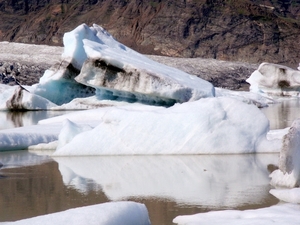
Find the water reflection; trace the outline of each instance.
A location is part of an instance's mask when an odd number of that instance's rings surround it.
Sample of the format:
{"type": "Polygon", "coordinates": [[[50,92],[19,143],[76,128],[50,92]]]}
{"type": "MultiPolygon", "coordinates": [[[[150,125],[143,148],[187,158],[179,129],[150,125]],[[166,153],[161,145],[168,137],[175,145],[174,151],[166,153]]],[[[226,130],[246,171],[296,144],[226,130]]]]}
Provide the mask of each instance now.
{"type": "MultiPolygon", "coordinates": [[[[95,204],[103,203],[109,201],[102,192],[96,192],[94,191],[83,194],[70,187],[67,187],[62,183],[61,176],[57,168],[57,163],[51,161],[40,164],[21,167],[5,168],[0,170],[3,179],[0,179],[0,221],[13,221],[61,211],[72,208],[95,204]]],[[[21,164],[28,164],[23,156],[24,161],[16,160],[21,164]]],[[[15,166],[18,163],[14,163],[15,166]]],[[[0,155],[1,158],[2,153],[0,155]]]]}
{"type": "Polygon", "coordinates": [[[146,204],[152,225],[169,225],[176,216],[196,213],[227,208],[242,209],[266,207],[278,203],[277,199],[269,194],[269,172],[267,168],[269,164],[277,164],[278,154],[237,155],[151,156],[112,156],[90,157],[57,157],[54,162],[47,156],[40,156],[24,151],[0,152],[0,162],[3,166],[0,170],[0,221],[13,221],[40,215],[52,213],[72,208],[115,200],[132,200],[146,204]]]}
{"type": "Polygon", "coordinates": [[[268,155],[213,155],[171,156],[135,156],[91,157],[59,157],[55,158],[59,165],[59,169],[62,175],[65,185],[70,185],[76,188],[82,192],[89,191],[85,179],[93,180],[97,184],[101,185],[103,193],[111,200],[122,200],[132,198],[158,198],[169,199],[183,205],[195,205],[205,208],[229,208],[240,207],[244,205],[263,203],[269,195],[269,181],[267,168],[269,164],[277,164],[278,158],[277,154],[270,154],[268,155]]]}
{"type": "Polygon", "coordinates": [[[39,156],[35,154],[27,152],[22,150],[22,151],[2,152],[1,151],[0,158],[0,169],[14,168],[28,166],[38,165],[42,164],[46,162],[52,161],[52,160],[49,156],[43,155],[39,156]]]}
{"type": "Polygon", "coordinates": [[[270,128],[273,129],[282,129],[291,126],[292,122],[296,119],[300,117],[300,102],[299,98],[295,98],[297,99],[285,99],[283,100],[279,103],[271,105],[269,107],[261,109],[262,112],[266,115],[270,122],[270,128]]]}
{"type": "Polygon", "coordinates": [[[56,116],[62,115],[71,112],[69,111],[22,111],[18,112],[12,111],[14,112],[8,111],[0,111],[0,130],[13,128],[18,127],[33,125],[37,124],[39,120],[50,118],[56,116]]]}

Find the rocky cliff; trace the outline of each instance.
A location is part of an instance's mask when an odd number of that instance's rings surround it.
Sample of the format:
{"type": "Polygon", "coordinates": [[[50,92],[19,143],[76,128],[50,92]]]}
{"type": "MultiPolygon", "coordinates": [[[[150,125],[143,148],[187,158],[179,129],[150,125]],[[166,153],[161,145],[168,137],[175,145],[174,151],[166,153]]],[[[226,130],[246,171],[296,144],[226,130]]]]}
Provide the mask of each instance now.
{"type": "Polygon", "coordinates": [[[199,57],[235,61],[246,61],[252,63],[258,63],[266,61],[294,66],[300,61],[300,47],[298,43],[300,39],[300,4],[298,0],[182,0],[175,1],[169,0],[45,0],[0,0],[0,11],[1,15],[0,28],[0,42],[4,40],[18,42],[54,45],[62,45],[62,37],[64,33],[73,29],[81,23],[85,23],[89,25],[93,23],[99,24],[109,31],[119,41],[143,53],[181,57],[199,57]]]}

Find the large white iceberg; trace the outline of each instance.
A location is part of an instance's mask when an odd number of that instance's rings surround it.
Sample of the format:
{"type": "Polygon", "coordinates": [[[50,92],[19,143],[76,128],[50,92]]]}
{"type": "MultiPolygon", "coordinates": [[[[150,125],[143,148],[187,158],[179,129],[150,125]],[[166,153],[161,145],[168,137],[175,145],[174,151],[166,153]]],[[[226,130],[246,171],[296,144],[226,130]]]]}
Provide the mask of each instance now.
{"type": "Polygon", "coordinates": [[[265,152],[279,152],[281,145],[281,135],[268,134],[269,128],[269,123],[267,119],[256,107],[231,98],[223,97],[216,98],[206,98],[193,102],[178,104],[168,108],[135,104],[121,106],[107,107],[91,110],[74,112],[42,121],[37,125],[0,131],[0,143],[1,149],[11,149],[24,148],[33,145],[55,141],[60,137],[58,145],[48,145],[49,150],[59,146],[54,155],[104,155],[149,154],[219,154],[265,152]]]}
{"type": "MultiPolygon", "coordinates": [[[[55,155],[129,155],[133,154],[137,155],[144,154],[216,154],[221,153],[225,154],[236,153],[269,152],[278,151],[278,142],[274,141],[268,141],[266,137],[268,130],[268,120],[255,106],[246,104],[234,99],[221,97],[219,98],[208,98],[182,104],[177,104],[169,108],[156,108],[152,106],[144,107],[113,107],[99,110],[97,116],[99,119],[99,124],[94,129],[80,133],[68,142],[61,140],[65,145],[56,150],[55,155]]],[[[68,136],[68,133],[61,136],[68,136]]]]}
{"type": "Polygon", "coordinates": [[[94,24],[92,27],[82,24],[72,31],[64,34],[64,51],[62,55],[62,62],[51,68],[45,72],[38,85],[31,89],[34,93],[49,99],[53,102],[60,105],[68,102],[75,98],[87,97],[95,94],[94,89],[99,100],[104,99],[117,99],[131,101],[140,101],[152,104],[165,104],[170,105],[179,102],[193,101],[205,97],[210,97],[214,96],[214,88],[212,84],[197,77],[186,73],[177,69],[160,64],[140,54],[118,42],[100,26],[94,24]]]}
{"type": "MultiPolygon", "coordinates": [[[[118,100],[125,100],[129,102],[144,102],[155,105],[175,105],[169,108],[158,107],[133,104],[126,106],[118,106],[99,109],[93,117],[88,116],[89,112],[80,113],[75,120],[68,117],[63,117],[70,120],[59,134],[57,130],[61,128],[62,120],[51,124],[52,129],[43,130],[44,126],[40,125],[32,127],[30,132],[26,132],[26,128],[4,132],[0,132],[0,149],[26,148],[31,145],[51,142],[51,149],[58,144],[53,143],[60,137],[55,155],[88,155],[143,154],[203,154],[269,152],[279,151],[280,145],[277,140],[267,140],[267,133],[269,129],[269,124],[266,118],[255,106],[244,104],[247,100],[239,95],[218,90],[219,96],[234,96],[242,101],[226,97],[214,97],[215,93],[214,87],[210,83],[181,71],[155,62],[117,42],[114,38],[98,25],[88,26],[84,24],[64,35],[64,50],[61,63],[47,70],[38,84],[25,88],[31,93],[49,100],[60,106],[52,105],[43,103],[45,109],[68,109],[69,105],[81,107],[85,101],[97,106],[104,99],[108,99],[104,104],[109,104],[118,100]],[[78,127],[89,125],[93,128],[87,131],[78,127]]],[[[253,102],[259,97],[252,95],[246,98],[253,102]]]]}

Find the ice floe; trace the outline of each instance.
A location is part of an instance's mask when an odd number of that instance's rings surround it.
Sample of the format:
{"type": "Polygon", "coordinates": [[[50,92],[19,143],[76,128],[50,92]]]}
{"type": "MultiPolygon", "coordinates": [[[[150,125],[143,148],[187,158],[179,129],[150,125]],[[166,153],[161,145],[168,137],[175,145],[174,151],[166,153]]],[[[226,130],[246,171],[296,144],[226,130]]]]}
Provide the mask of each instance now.
{"type": "Polygon", "coordinates": [[[127,202],[112,202],[89,206],[75,208],[60,212],[45,215],[21,220],[14,222],[7,222],[4,224],[19,225],[38,225],[42,224],[46,225],[49,224],[63,225],[67,224],[78,225],[86,224],[93,225],[131,225],[135,224],[142,225],[149,225],[151,224],[149,219],[148,212],[145,205],[139,203],[131,202],[127,202]]]}
{"type": "Polygon", "coordinates": [[[269,63],[262,63],[257,70],[252,73],[250,77],[246,80],[250,85],[250,90],[253,92],[269,95],[280,96],[298,96],[300,89],[300,71],[282,65],[269,63]]]}
{"type": "Polygon", "coordinates": [[[218,225],[244,225],[248,224],[263,225],[282,224],[280,225],[298,225],[300,221],[300,205],[292,204],[280,204],[265,208],[241,211],[239,210],[234,210],[216,211],[192,215],[180,216],[176,217],[172,222],[181,225],[207,225],[211,224],[218,225]]]}

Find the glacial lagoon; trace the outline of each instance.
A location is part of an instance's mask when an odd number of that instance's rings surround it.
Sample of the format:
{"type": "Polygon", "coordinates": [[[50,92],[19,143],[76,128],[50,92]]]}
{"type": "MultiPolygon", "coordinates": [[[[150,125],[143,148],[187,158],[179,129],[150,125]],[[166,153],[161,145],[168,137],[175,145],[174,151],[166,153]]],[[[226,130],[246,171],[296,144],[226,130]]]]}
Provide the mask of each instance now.
{"type": "MultiPolygon", "coordinates": [[[[0,222],[18,220],[65,210],[71,208],[101,203],[109,201],[131,200],[143,203],[147,206],[152,224],[172,224],[172,220],[177,216],[224,209],[250,209],[266,207],[277,204],[278,200],[268,193],[271,188],[268,175],[273,169],[278,159],[278,154],[272,154],[218,155],[156,156],[120,156],[74,157],[60,157],[52,158],[41,152],[32,153],[24,151],[0,152],[0,209],[0,222]]],[[[272,129],[280,129],[291,125],[292,121],[299,116],[300,108],[300,101],[296,99],[273,105],[261,110],[270,118],[270,125],[272,129]]],[[[0,115],[11,126],[18,126],[34,124],[40,119],[57,115],[43,113],[39,115],[29,113],[15,115],[6,113],[0,115]]],[[[8,129],[2,125],[1,129],[8,129]]]]}

